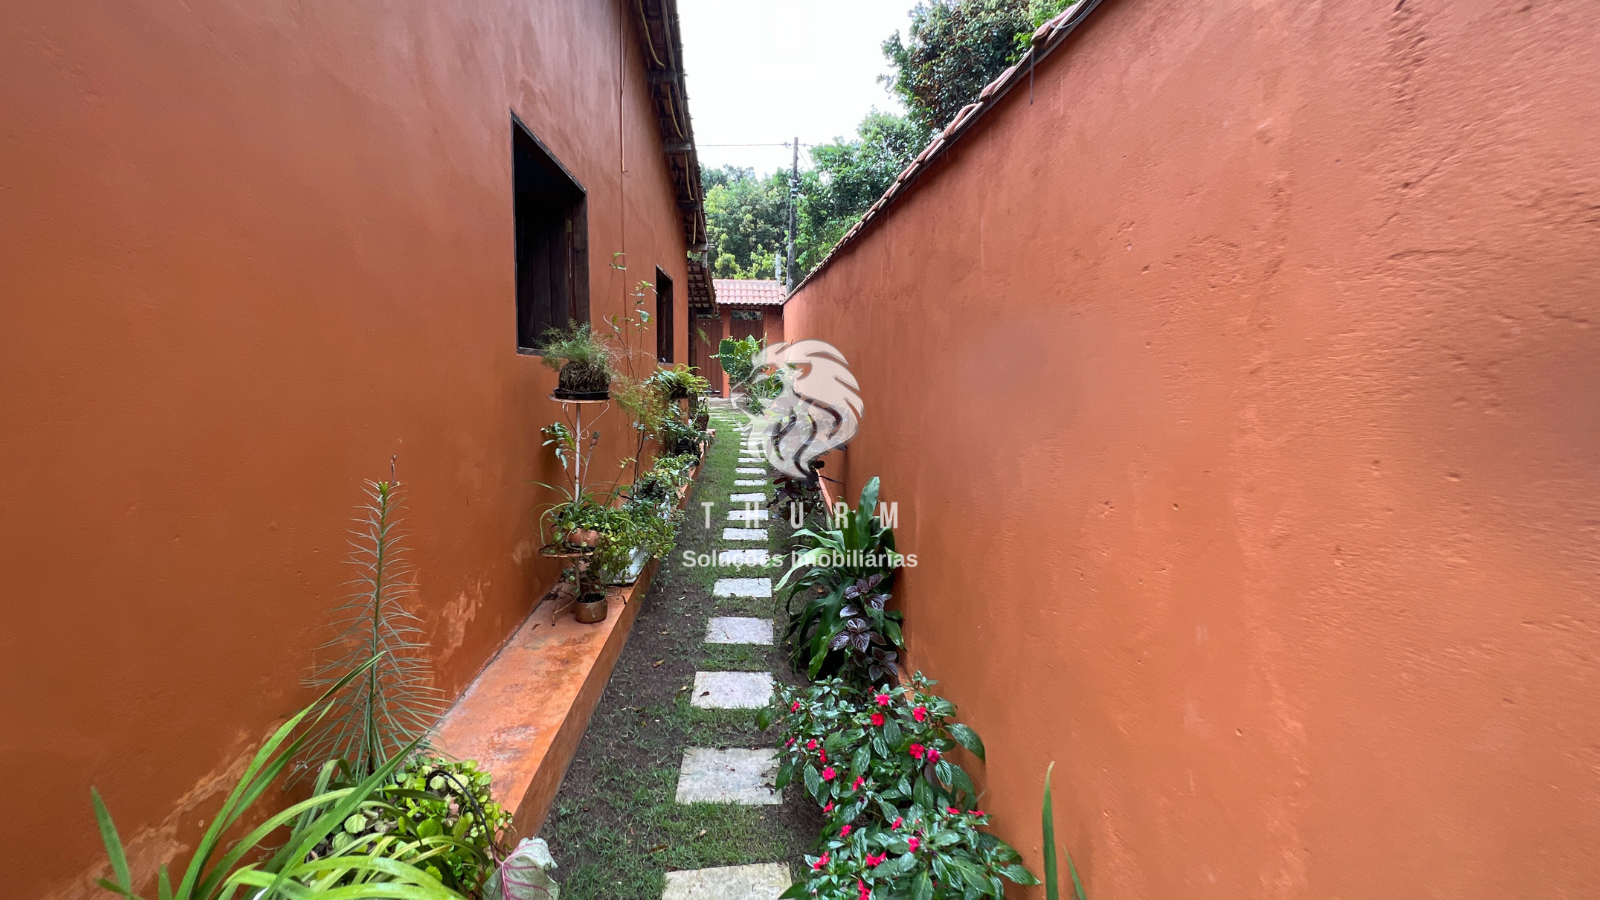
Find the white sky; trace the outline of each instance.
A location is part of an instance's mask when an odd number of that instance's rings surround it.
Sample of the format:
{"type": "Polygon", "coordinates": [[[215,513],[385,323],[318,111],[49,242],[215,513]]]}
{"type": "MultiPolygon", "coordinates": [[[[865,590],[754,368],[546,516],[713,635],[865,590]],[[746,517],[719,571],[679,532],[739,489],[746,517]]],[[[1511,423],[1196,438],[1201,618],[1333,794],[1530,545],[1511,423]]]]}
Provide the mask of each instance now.
{"type": "Polygon", "coordinates": [[[800,136],[802,168],[807,165],[805,145],[853,135],[857,124],[871,108],[899,112],[904,109],[875,79],[889,70],[880,43],[897,30],[905,34],[914,0],[679,0],[679,8],[689,103],[700,160],[707,168],[728,164],[754,168],[761,174],[789,166],[791,151],[785,147],[729,147],[722,144],[783,143],[800,136]]]}

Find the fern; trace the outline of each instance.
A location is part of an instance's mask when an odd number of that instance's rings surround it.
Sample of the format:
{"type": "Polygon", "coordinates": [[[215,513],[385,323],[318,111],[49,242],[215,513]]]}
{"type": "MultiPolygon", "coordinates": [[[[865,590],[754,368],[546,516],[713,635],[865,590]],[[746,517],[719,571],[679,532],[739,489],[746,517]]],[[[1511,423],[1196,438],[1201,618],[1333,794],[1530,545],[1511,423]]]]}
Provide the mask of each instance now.
{"type": "Polygon", "coordinates": [[[370,774],[429,733],[445,706],[443,695],[433,685],[418,618],[404,606],[414,589],[405,549],[401,545],[399,483],[367,482],[367,499],[352,531],[350,563],[360,571],[350,583],[350,598],[334,610],[332,627],[337,634],[318,650],[332,657],[307,679],[307,686],[322,688],[336,684],[370,660],[377,660],[334,699],[333,707],[309,737],[305,761],[313,769],[329,758],[345,760],[357,778],[370,774]]]}

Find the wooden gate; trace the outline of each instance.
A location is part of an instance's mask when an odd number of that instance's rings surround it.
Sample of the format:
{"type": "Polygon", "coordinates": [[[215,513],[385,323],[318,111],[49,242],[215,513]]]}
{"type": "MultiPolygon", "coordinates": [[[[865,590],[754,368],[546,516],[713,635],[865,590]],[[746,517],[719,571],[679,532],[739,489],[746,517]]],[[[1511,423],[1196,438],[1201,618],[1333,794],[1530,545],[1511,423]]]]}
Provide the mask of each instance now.
{"type": "Polygon", "coordinates": [[[723,395],[723,377],[717,355],[722,335],[722,321],[716,310],[710,307],[696,307],[692,309],[689,327],[689,364],[711,382],[712,391],[719,396],[723,395]]]}

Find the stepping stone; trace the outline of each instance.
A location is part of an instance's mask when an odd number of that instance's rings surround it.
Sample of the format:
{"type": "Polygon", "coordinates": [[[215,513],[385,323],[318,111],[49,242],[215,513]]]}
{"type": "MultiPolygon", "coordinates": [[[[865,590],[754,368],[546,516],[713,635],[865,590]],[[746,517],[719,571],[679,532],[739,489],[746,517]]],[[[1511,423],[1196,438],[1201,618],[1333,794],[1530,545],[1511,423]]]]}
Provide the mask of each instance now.
{"type": "Polygon", "coordinates": [[[727,520],[734,522],[743,522],[750,523],[763,522],[768,519],[768,512],[764,509],[746,509],[744,510],[730,510],[727,514],[727,520]]]}
{"type": "Polygon", "coordinates": [[[765,474],[766,470],[763,468],[745,467],[736,467],[735,473],[745,475],[756,475],[765,474]]]}
{"type": "Polygon", "coordinates": [[[770,562],[770,555],[767,549],[750,548],[752,549],[740,549],[722,550],[718,552],[717,560],[718,566],[767,566],[770,562]]]}
{"type": "Polygon", "coordinates": [[[788,865],[779,863],[711,868],[671,872],[666,873],[666,886],[662,900],[777,900],[790,884],[788,865]]]}
{"type": "Polygon", "coordinates": [[[743,487],[766,486],[770,484],[766,480],[746,479],[737,479],[733,482],[735,486],[743,487]]]}
{"type": "Polygon", "coordinates": [[[756,709],[764,707],[770,702],[773,688],[773,676],[768,672],[696,672],[691,703],[693,707],[711,709],[756,709]]]}
{"type": "Polygon", "coordinates": [[[772,594],[772,580],[768,578],[724,578],[716,581],[713,587],[713,596],[720,597],[770,598],[772,594]]]}
{"type": "Polygon", "coordinates": [[[730,495],[729,500],[734,503],[765,503],[768,496],[764,493],[738,493],[730,495]]]}
{"type": "Polygon", "coordinates": [[[770,619],[746,617],[713,617],[709,619],[705,642],[716,644],[737,644],[772,645],[774,636],[774,626],[770,619]]]}
{"type": "Polygon", "coordinates": [[[775,749],[721,749],[687,748],[681,765],[676,797],[677,803],[731,803],[745,805],[779,805],[783,798],[772,788],[778,766],[775,749]]]}
{"type": "Polygon", "coordinates": [[[762,528],[747,528],[725,527],[722,536],[724,540],[765,541],[769,538],[767,530],[762,528]]]}

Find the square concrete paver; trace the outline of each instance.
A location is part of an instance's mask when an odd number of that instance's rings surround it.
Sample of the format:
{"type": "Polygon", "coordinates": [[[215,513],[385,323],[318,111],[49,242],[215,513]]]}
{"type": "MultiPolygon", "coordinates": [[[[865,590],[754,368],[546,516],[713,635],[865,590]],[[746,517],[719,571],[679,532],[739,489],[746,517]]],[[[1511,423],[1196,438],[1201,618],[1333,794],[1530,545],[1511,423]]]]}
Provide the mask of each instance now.
{"type": "Polygon", "coordinates": [[[759,486],[769,485],[768,481],[755,479],[736,479],[733,485],[742,487],[759,486]]]}
{"type": "Polygon", "coordinates": [[[707,632],[705,642],[716,644],[737,644],[772,645],[774,638],[774,627],[771,620],[762,618],[744,617],[711,617],[708,622],[707,632]]]}
{"type": "Polygon", "coordinates": [[[713,709],[755,709],[764,707],[770,702],[773,688],[773,675],[767,672],[696,672],[691,702],[694,707],[713,709]]]}
{"type": "Polygon", "coordinates": [[[766,468],[746,467],[736,467],[735,474],[748,475],[760,475],[766,473],[766,468]]]}
{"type": "Polygon", "coordinates": [[[713,587],[713,596],[721,597],[771,598],[772,594],[772,578],[723,578],[716,581],[713,587]]]}
{"type": "Polygon", "coordinates": [[[767,566],[770,561],[769,551],[765,549],[751,548],[753,549],[738,549],[722,550],[718,552],[717,560],[719,566],[767,566]]]}
{"type": "Polygon", "coordinates": [[[724,540],[753,541],[766,541],[768,537],[767,529],[761,528],[744,528],[728,527],[723,530],[722,536],[724,540]]]}
{"type": "Polygon", "coordinates": [[[766,521],[768,517],[768,511],[764,509],[740,509],[728,511],[727,517],[728,521],[753,523],[766,521]]]}
{"type": "Polygon", "coordinates": [[[776,749],[721,749],[687,748],[682,762],[676,796],[677,803],[732,803],[744,805],[776,805],[781,803],[781,796],[773,788],[777,768],[776,749]]]}
{"type": "Polygon", "coordinates": [[[771,863],[670,872],[666,872],[666,886],[662,900],[776,900],[790,885],[788,865],[779,863],[771,863]]]}
{"type": "Polygon", "coordinates": [[[741,493],[731,494],[729,498],[730,502],[735,503],[766,503],[768,498],[767,494],[763,492],[753,492],[749,493],[741,493]]]}

